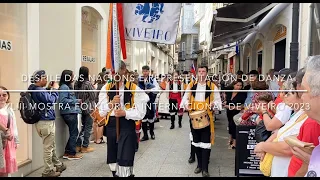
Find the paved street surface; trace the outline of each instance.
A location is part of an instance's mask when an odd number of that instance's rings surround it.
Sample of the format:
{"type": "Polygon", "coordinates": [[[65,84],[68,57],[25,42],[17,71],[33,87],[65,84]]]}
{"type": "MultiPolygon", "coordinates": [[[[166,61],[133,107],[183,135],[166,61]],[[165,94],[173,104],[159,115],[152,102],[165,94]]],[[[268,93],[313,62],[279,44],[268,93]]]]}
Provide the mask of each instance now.
{"type": "MultiPolygon", "coordinates": [[[[155,131],[156,139],[144,142],[140,142],[139,150],[136,154],[134,169],[136,177],[201,177],[201,174],[193,174],[196,167],[196,162],[192,164],[188,163],[190,148],[189,134],[190,130],[187,114],[185,114],[183,120],[183,127],[179,129],[176,121],[176,128],[172,130],[169,129],[170,125],[170,120],[162,120],[155,124],[155,131]]],[[[229,150],[227,144],[228,139],[227,126],[227,120],[225,114],[218,115],[219,120],[217,120],[215,124],[216,132],[215,144],[212,149],[209,167],[209,172],[211,177],[217,176],[224,177],[234,176],[235,150],[229,150]]],[[[97,145],[93,143],[91,145],[96,149],[94,152],[85,154],[82,160],[62,160],[67,166],[67,170],[60,175],[63,177],[107,177],[112,175],[106,163],[106,145],[104,144],[97,145]]],[[[30,174],[29,177],[40,177],[43,169],[42,168],[30,174]]]]}

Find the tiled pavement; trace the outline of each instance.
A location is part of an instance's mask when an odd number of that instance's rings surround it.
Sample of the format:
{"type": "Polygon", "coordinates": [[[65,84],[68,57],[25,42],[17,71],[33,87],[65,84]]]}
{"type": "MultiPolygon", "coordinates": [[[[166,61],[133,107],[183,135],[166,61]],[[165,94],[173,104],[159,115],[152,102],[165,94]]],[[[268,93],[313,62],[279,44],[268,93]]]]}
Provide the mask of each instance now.
{"type": "MultiPolygon", "coordinates": [[[[185,113],[183,120],[183,127],[170,130],[170,120],[162,120],[155,124],[155,129],[156,139],[144,142],[140,142],[139,150],[136,154],[134,169],[136,177],[201,177],[201,174],[194,174],[193,172],[196,167],[196,163],[190,164],[187,162],[189,157],[190,150],[189,131],[190,133],[188,117],[185,113]]],[[[227,144],[228,138],[228,134],[226,129],[227,125],[227,120],[225,114],[217,116],[220,119],[215,122],[216,133],[215,144],[212,149],[209,167],[209,172],[212,177],[216,176],[225,177],[234,176],[234,162],[235,150],[229,150],[227,144]]],[[[111,172],[106,164],[106,145],[104,144],[97,145],[92,143],[92,145],[96,150],[91,153],[85,154],[82,160],[62,160],[67,166],[67,170],[62,173],[61,177],[105,177],[112,176],[111,172]]],[[[30,174],[29,177],[40,177],[43,169],[42,168],[30,174]]]]}

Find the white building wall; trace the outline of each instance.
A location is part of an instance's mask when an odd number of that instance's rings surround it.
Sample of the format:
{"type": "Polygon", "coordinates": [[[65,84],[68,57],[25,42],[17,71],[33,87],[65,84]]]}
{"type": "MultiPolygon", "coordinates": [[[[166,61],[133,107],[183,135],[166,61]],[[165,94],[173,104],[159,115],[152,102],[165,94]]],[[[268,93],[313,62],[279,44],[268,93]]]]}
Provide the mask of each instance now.
{"type": "Polygon", "coordinates": [[[299,31],[300,29],[299,36],[300,36],[299,41],[299,64],[298,68],[302,68],[305,65],[306,59],[308,56],[309,43],[309,38],[310,32],[309,34],[310,28],[311,28],[309,22],[310,24],[311,19],[310,14],[310,7],[311,3],[300,3],[300,18],[299,31]]]}
{"type": "MultiPolygon", "coordinates": [[[[269,69],[274,67],[275,52],[274,51],[274,44],[273,39],[278,26],[280,25],[284,25],[287,29],[286,37],[286,46],[285,63],[285,67],[289,68],[290,66],[290,48],[292,28],[292,2],[291,4],[275,17],[269,25],[258,31],[255,37],[249,43],[251,47],[250,52],[250,70],[257,69],[258,62],[257,57],[257,50],[255,47],[255,43],[258,39],[262,41],[263,48],[262,69],[262,74],[265,74],[269,69]]],[[[243,58],[245,57],[240,57],[243,58]]]]}
{"type": "Polygon", "coordinates": [[[194,3],[183,3],[183,14],[181,18],[182,18],[182,27],[181,25],[182,30],[181,34],[198,34],[198,32],[199,28],[194,26],[193,27],[195,19],[194,18],[194,3]]]}
{"type": "Polygon", "coordinates": [[[131,41],[131,45],[132,51],[131,59],[127,59],[130,63],[130,67],[127,68],[131,71],[137,70],[137,71],[140,75],[142,72],[142,68],[144,65],[148,65],[156,74],[161,74],[168,73],[169,69],[169,63],[168,61],[170,57],[156,46],[155,46],[151,43],[147,42],[135,41],[131,41]]]}
{"type": "Polygon", "coordinates": [[[197,24],[198,24],[203,17],[204,17],[205,13],[205,4],[207,3],[194,3],[194,23],[197,24]]]}
{"type": "MultiPolygon", "coordinates": [[[[101,15],[102,19],[100,25],[101,34],[100,55],[99,59],[104,59],[97,65],[100,70],[104,65],[103,60],[105,59],[106,39],[106,30],[109,4],[107,3],[88,3],[84,4],[76,3],[59,3],[51,4],[28,3],[28,36],[28,74],[32,74],[35,70],[40,69],[46,70],[47,74],[52,76],[61,75],[61,72],[65,69],[73,70],[77,75],[81,64],[81,14],[81,10],[83,6],[88,6],[93,8],[101,15]]],[[[30,126],[31,134],[28,134],[30,145],[28,149],[30,161],[19,167],[19,171],[11,176],[24,176],[40,168],[43,164],[43,158],[42,141],[38,135],[34,126],[30,126]]],[[[62,157],[68,136],[67,127],[57,111],[56,112],[56,149],[57,155],[62,157]]],[[[18,134],[22,136],[26,134],[18,134]]]]}

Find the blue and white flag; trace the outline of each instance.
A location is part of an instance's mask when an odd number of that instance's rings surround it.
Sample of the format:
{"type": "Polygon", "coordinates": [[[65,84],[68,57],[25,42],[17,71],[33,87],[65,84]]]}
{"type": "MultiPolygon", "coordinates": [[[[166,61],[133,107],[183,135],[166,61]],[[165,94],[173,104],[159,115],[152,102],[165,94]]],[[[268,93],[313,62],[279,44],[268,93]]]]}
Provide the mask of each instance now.
{"type": "Polygon", "coordinates": [[[177,37],[182,3],[123,3],[123,10],[125,33],[125,37],[127,40],[138,41],[143,41],[160,43],[167,44],[175,44],[176,39],[177,37]]]}

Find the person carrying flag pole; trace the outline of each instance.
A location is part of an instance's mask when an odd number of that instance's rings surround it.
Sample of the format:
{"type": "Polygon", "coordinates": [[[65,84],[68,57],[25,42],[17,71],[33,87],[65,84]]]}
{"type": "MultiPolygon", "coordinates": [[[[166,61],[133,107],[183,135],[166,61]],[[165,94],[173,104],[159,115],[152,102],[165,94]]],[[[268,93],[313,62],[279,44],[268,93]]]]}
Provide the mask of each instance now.
{"type": "Polygon", "coordinates": [[[120,47],[121,45],[124,60],[126,58],[125,49],[125,45],[119,43],[125,43],[124,38],[124,31],[122,15],[122,3],[110,3],[109,22],[108,27],[107,52],[106,67],[112,70],[114,77],[112,81],[103,86],[99,95],[99,113],[101,117],[105,117],[105,125],[107,141],[107,163],[114,177],[134,177],[133,168],[137,142],[136,127],[136,123],[134,122],[141,120],[146,114],[145,104],[149,101],[148,95],[144,92],[139,92],[140,88],[135,83],[127,81],[123,77],[128,76],[128,70],[126,69],[126,65],[121,59],[120,47]]]}

